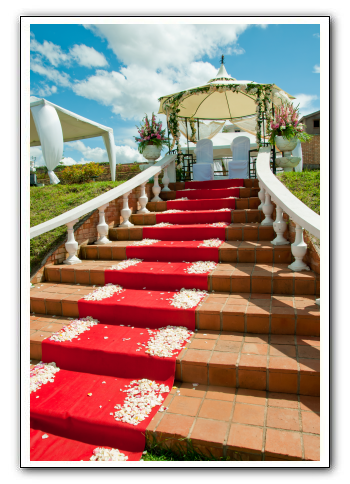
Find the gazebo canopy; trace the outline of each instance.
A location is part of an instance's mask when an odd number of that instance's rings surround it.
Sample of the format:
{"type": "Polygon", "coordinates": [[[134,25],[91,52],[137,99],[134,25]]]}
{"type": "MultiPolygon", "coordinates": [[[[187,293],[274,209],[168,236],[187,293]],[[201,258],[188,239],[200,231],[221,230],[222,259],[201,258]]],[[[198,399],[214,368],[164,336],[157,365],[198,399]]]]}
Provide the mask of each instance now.
{"type": "MultiPolygon", "coordinates": [[[[107,152],[109,161],[112,180],[115,180],[116,159],[115,146],[113,134],[113,129],[87,119],[79,115],[69,111],[46,100],[37,98],[32,96],[30,100],[30,147],[42,145],[44,159],[50,173],[57,166],[61,159],[63,150],[63,142],[65,142],[102,136],[107,152]]],[[[56,184],[58,180],[54,174],[52,176],[57,179],[56,184]]]]}

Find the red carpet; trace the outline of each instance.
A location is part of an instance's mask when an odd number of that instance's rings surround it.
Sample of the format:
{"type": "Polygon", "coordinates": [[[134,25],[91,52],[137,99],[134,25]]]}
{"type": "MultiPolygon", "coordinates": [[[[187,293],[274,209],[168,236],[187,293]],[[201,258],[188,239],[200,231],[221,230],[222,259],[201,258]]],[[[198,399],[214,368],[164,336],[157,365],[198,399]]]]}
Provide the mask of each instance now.
{"type": "Polygon", "coordinates": [[[189,200],[171,200],[167,201],[167,209],[189,210],[193,211],[214,210],[218,210],[224,208],[235,209],[235,198],[229,199],[231,198],[226,199],[220,198],[218,199],[211,199],[189,200]]]}
{"type": "MultiPolygon", "coordinates": [[[[130,384],[131,379],[118,378],[102,375],[75,372],[62,369],[55,376],[54,382],[43,385],[40,390],[31,394],[31,428],[38,429],[69,439],[78,440],[85,443],[99,446],[116,448],[123,452],[134,452],[134,460],[139,460],[145,445],[145,431],[153,417],[157,412],[159,407],[153,408],[149,416],[137,426],[114,420],[115,404],[123,404],[127,394],[121,391],[125,389],[125,385],[130,384]],[[87,395],[92,392],[92,396],[87,395]]],[[[167,381],[156,381],[156,383],[163,383],[171,389],[175,375],[171,375],[167,381]]],[[[168,395],[162,394],[164,398],[168,395]]]]}
{"type": "MultiPolygon", "coordinates": [[[[176,356],[181,350],[176,351],[174,356],[170,358],[163,358],[156,356],[151,356],[145,353],[145,348],[137,343],[148,343],[150,336],[144,327],[119,326],[99,324],[82,333],[78,338],[71,339],[73,341],[58,342],[45,339],[42,344],[42,360],[47,363],[54,361],[59,368],[79,372],[84,372],[99,375],[103,374],[107,376],[118,378],[140,379],[145,378],[153,380],[166,380],[175,375],[176,356]],[[141,348],[141,352],[135,350],[141,348]]],[[[169,324],[163,321],[163,327],[169,324]]],[[[40,395],[41,389],[36,393],[40,395]]]]}
{"type": "Polygon", "coordinates": [[[184,269],[191,266],[191,264],[179,262],[174,263],[162,262],[153,262],[145,261],[134,266],[121,270],[105,270],[105,284],[109,283],[118,284],[125,288],[142,289],[146,287],[153,290],[161,290],[165,289],[174,291],[175,289],[186,288],[190,289],[194,288],[208,290],[208,274],[187,274],[184,269]]]}
{"type": "Polygon", "coordinates": [[[193,225],[177,225],[165,227],[161,227],[145,226],[143,229],[143,238],[156,239],[164,241],[202,241],[207,239],[216,238],[222,240],[226,239],[226,227],[214,227],[208,224],[204,225],[200,224],[195,224],[193,225]]]}
{"type": "Polygon", "coordinates": [[[83,299],[78,300],[79,317],[82,318],[89,316],[99,320],[101,323],[118,325],[123,324],[127,324],[144,328],[157,328],[169,325],[176,326],[184,326],[194,331],[195,327],[195,308],[187,309],[183,309],[177,308],[171,305],[167,298],[172,298],[175,292],[171,291],[152,291],[147,289],[143,290],[127,289],[123,292],[119,294],[115,294],[111,297],[98,301],[90,301],[83,299]]]}
{"type": "Polygon", "coordinates": [[[219,222],[224,222],[231,223],[231,211],[219,211],[207,210],[205,211],[186,211],[178,213],[156,213],[156,223],[166,222],[176,224],[186,225],[197,224],[205,224],[219,222]]]}
{"type": "MultiPolygon", "coordinates": [[[[86,443],[75,440],[69,439],[45,432],[40,430],[30,429],[30,461],[90,461],[90,458],[93,454],[94,449],[100,446],[86,443]],[[45,433],[49,437],[44,439],[42,437],[45,433]]],[[[128,461],[137,461],[140,457],[140,452],[123,451],[124,454],[128,456],[128,461]]],[[[104,446],[104,448],[109,448],[111,447],[104,446]]]]}
{"type": "Polygon", "coordinates": [[[180,262],[209,261],[219,262],[219,249],[216,247],[197,247],[202,242],[198,241],[174,242],[166,241],[162,241],[149,246],[136,246],[130,245],[126,247],[126,255],[128,259],[137,258],[149,261],[180,262]]]}
{"type": "Polygon", "coordinates": [[[231,197],[235,197],[239,198],[240,192],[239,188],[222,188],[218,189],[195,189],[176,191],[176,198],[180,198],[185,197],[191,200],[205,199],[205,200],[231,197]]]}
{"type": "Polygon", "coordinates": [[[185,189],[189,188],[192,189],[216,189],[223,188],[240,187],[244,187],[244,179],[222,179],[224,180],[201,181],[197,181],[185,182],[185,189]]]}

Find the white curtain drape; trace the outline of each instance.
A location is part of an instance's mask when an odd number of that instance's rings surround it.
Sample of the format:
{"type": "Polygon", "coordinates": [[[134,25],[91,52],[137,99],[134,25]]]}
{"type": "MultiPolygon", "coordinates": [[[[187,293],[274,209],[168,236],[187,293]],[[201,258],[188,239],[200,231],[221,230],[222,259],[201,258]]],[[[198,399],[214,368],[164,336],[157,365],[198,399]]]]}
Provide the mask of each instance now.
{"type": "Polygon", "coordinates": [[[60,181],[53,171],[62,159],[63,149],[63,135],[60,121],[56,111],[53,107],[46,104],[40,104],[42,105],[32,106],[31,109],[35,125],[41,144],[43,157],[48,170],[51,185],[52,184],[58,184],[60,181]]]}
{"type": "MultiPolygon", "coordinates": [[[[199,139],[212,139],[223,127],[226,121],[220,122],[222,121],[213,121],[207,124],[200,121],[199,124],[199,139]]],[[[180,131],[187,140],[186,125],[186,121],[179,119],[179,127],[180,131]]],[[[189,121],[187,121],[187,127],[189,141],[191,137],[192,132],[189,121]]],[[[195,137],[198,141],[198,134],[197,129],[198,131],[197,121],[195,121],[195,126],[196,132],[195,137]]]]}
{"type": "Polygon", "coordinates": [[[105,145],[108,156],[112,181],[115,181],[116,167],[116,152],[114,139],[113,135],[113,131],[109,131],[102,135],[103,140],[105,145]]]}

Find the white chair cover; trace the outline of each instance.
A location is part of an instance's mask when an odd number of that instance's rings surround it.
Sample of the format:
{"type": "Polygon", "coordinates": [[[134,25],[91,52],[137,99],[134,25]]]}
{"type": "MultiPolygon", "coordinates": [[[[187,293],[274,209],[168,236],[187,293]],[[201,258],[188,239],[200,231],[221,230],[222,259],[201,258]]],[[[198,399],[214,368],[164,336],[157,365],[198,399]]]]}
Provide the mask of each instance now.
{"type": "Polygon", "coordinates": [[[214,178],[214,171],[213,164],[211,163],[197,163],[193,165],[193,180],[196,181],[206,181],[213,180],[214,178]]]}
{"type": "Polygon", "coordinates": [[[241,136],[234,138],[231,144],[232,156],[232,161],[228,162],[229,179],[235,179],[239,178],[244,179],[249,178],[248,170],[249,166],[249,159],[250,139],[245,136],[241,136]]]}
{"type": "Polygon", "coordinates": [[[196,162],[197,164],[208,163],[213,163],[213,142],[208,139],[198,140],[195,151],[196,155],[196,162]]]}

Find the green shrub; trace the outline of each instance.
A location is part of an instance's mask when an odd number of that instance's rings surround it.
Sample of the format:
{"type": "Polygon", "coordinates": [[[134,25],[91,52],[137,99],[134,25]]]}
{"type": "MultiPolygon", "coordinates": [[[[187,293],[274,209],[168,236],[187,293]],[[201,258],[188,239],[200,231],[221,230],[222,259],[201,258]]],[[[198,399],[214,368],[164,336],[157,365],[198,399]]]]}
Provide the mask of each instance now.
{"type": "Polygon", "coordinates": [[[104,173],[104,169],[97,163],[91,162],[84,165],[74,165],[66,167],[60,174],[63,181],[68,184],[81,183],[89,182],[92,178],[96,178],[100,176],[104,173]]]}

